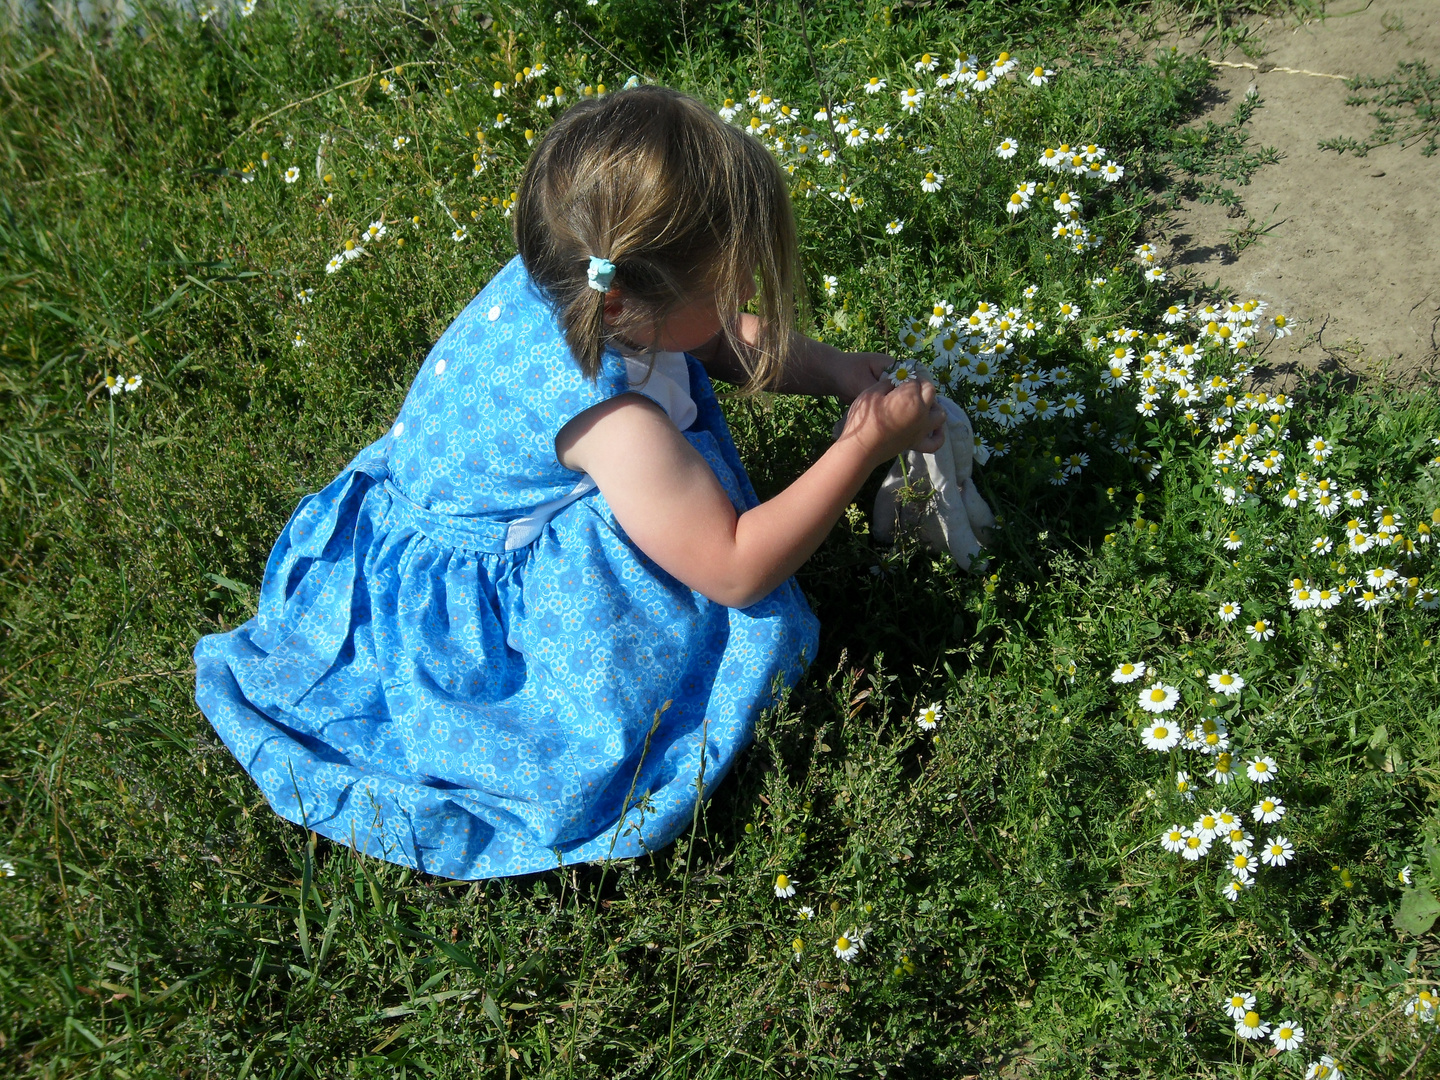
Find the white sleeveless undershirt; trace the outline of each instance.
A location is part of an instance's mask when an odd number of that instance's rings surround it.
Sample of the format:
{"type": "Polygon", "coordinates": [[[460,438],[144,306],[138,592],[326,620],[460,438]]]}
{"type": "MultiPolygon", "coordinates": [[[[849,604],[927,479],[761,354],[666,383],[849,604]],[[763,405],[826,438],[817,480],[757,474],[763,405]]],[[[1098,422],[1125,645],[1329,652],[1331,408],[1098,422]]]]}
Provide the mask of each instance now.
{"type": "Polygon", "coordinates": [[[626,360],[629,389],[647,395],[663,408],[679,431],[684,431],[694,422],[698,410],[692,398],[687,361],[682,352],[658,352],[654,354],[652,370],[648,356],[638,351],[617,345],[617,349],[626,360]]]}

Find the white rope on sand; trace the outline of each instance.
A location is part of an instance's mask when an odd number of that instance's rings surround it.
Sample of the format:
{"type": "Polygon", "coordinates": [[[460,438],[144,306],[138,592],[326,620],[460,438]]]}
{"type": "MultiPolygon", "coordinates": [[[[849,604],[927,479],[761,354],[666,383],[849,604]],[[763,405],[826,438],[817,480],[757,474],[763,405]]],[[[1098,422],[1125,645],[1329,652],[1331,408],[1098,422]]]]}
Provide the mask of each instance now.
{"type": "Polygon", "coordinates": [[[1267,73],[1272,71],[1347,81],[1351,78],[1347,76],[1277,66],[1264,66],[1253,63],[1221,61],[1206,58],[1211,65],[1254,70],[1260,73],[1267,73]]]}

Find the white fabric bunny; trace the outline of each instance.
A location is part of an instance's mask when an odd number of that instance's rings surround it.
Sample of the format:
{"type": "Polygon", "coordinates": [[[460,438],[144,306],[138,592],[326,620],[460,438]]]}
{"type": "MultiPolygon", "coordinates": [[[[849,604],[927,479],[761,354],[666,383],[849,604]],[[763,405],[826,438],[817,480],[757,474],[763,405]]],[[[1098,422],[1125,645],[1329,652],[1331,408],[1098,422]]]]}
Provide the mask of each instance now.
{"type": "Polygon", "coordinates": [[[919,525],[921,536],[934,551],[948,551],[963,569],[969,570],[973,559],[987,541],[996,519],[973,483],[974,431],[963,409],[941,394],[938,399],[947,414],[946,439],[933,455],[910,451],[896,461],[877,492],[871,533],[882,542],[892,541],[898,520],[900,527],[919,525]],[[898,497],[908,477],[911,488],[922,497],[901,502],[898,497]]]}

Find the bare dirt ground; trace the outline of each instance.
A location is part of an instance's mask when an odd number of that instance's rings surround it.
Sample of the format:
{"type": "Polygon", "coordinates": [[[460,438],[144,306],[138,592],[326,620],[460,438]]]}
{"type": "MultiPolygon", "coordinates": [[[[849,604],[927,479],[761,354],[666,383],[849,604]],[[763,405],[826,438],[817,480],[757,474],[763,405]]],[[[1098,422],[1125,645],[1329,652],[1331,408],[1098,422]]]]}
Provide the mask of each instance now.
{"type": "Polygon", "coordinates": [[[1284,384],[1306,371],[1337,365],[1360,376],[1391,378],[1403,384],[1437,380],[1440,354],[1440,155],[1423,157],[1418,145],[1379,147],[1364,157],[1319,150],[1318,141],[1343,135],[1363,140],[1376,126],[1368,109],[1344,104],[1352,92],[1340,77],[1384,77],[1394,73],[1398,61],[1422,59],[1440,68],[1440,0],[1337,0],[1321,22],[1279,17],[1254,20],[1247,52],[1202,47],[1197,40],[1179,40],[1182,50],[1203,52],[1219,64],[1210,118],[1223,123],[1252,85],[1263,102],[1249,121],[1253,145],[1275,147],[1281,160],[1258,170],[1249,185],[1233,189],[1243,198],[1244,212],[1235,217],[1222,205],[1183,201],[1164,228],[1177,272],[1192,271],[1206,284],[1218,281],[1222,291],[1265,299],[1296,323],[1296,334],[1270,350],[1271,378],[1284,384]],[[1268,223],[1274,226],[1236,254],[1230,242],[1236,229],[1268,223]]]}

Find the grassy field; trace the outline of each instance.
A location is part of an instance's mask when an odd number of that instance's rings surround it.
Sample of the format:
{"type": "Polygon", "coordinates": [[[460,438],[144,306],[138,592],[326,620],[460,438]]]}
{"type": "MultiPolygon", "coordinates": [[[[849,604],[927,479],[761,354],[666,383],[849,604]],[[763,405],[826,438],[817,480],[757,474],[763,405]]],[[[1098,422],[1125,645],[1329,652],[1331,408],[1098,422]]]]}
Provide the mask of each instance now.
{"type": "MultiPolygon", "coordinates": [[[[1279,402],[1245,373],[1286,347],[1272,312],[1195,314],[1233,299],[1152,261],[1146,223],[1182,190],[1237,204],[1267,152],[1246,137],[1251,100],[1225,125],[1185,128],[1210,77],[1205,61],[1153,50],[1148,10],[1061,0],[940,7],[635,3],[321,7],[267,1],[187,20],[150,9],[113,34],[10,33],[0,44],[0,807],[0,1074],[49,1077],[936,1076],[1306,1077],[1329,1056],[1350,1078],[1440,1075],[1436,1014],[1440,872],[1440,707],[1433,529],[1440,528],[1440,395],[1317,376],[1279,402]],[[573,98],[632,78],[680,86],[756,125],[792,173],[815,334],[848,348],[880,348],[925,361],[978,420],[981,487],[1002,519],[984,572],[968,574],[909,539],[884,549],[868,535],[869,489],[799,576],[824,629],[811,675],[757,725],[757,739],[681,841],[650,859],[485,883],[450,883],[354,855],[276,818],[193,705],[190,654],[197,637],[247,620],[268,549],[295,504],[387,428],[431,343],[513,251],[506,210],[530,141],[573,98]],[[1293,853],[1230,897],[1232,851],[1220,836],[1202,859],[1165,850],[1168,832],[1224,807],[1237,812],[1259,855],[1281,836],[1293,853]],[[1124,177],[1093,180],[1039,164],[1042,149],[1101,143],[1124,177]],[[1038,326],[1030,337],[980,315],[988,374],[946,342],[983,302],[1038,326]],[[1295,1049],[1241,1036],[1223,1006],[1237,993],[1270,1025],[1304,1028],[1295,1049]],[[1284,819],[1257,822],[1250,808],[1278,795],[1284,819]],[[1019,68],[978,90],[1002,50],[1019,68]],[[952,87],[939,80],[969,51],[978,62],[952,87]],[[863,944],[851,963],[834,953],[841,934],[863,944]],[[1052,206],[1067,190],[1083,207],[1073,219],[1052,206]],[[840,116],[867,131],[849,146],[840,116]]],[[[833,402],[729,396],[725,408],[758,489],[777,491],[822,447],[839,410],[833,402]]]]}

